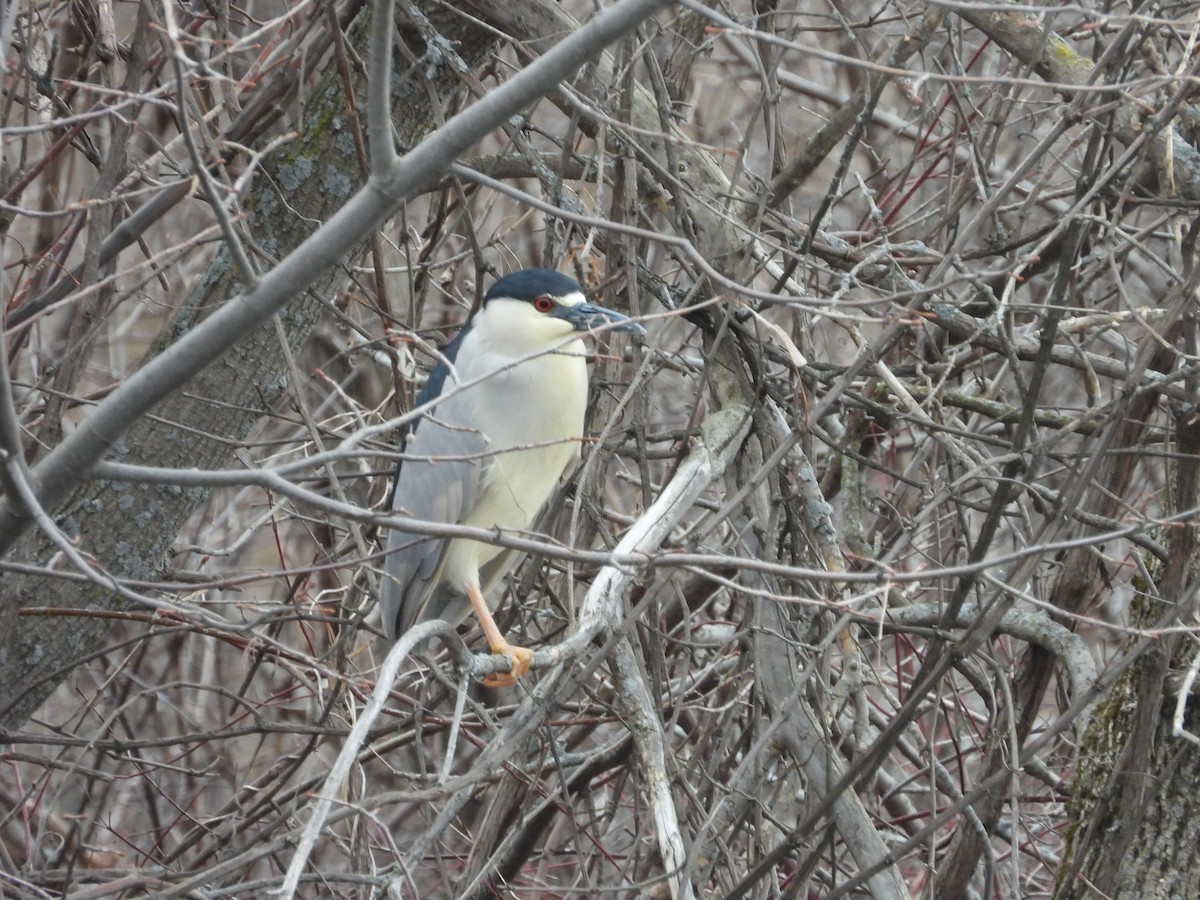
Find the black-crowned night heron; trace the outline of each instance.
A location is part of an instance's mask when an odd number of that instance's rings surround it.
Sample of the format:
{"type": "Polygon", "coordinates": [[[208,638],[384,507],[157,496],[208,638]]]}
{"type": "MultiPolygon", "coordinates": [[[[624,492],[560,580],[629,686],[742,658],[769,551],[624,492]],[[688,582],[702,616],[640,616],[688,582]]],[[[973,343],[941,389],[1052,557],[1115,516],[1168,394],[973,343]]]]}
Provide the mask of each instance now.
{"type": "MultiPolygon", "coordinates": [[[[642,327],[621,314],[587,303],[578,282],[548,269],[529,269],[503,277],[486,294],[483,305],[445,350],[444,360],[434,368],[417,400],[418,408],[433,404],[407,431],[393,492],[392,509],[415,520],[521,533],[531,526],[560,479],[580,454],[588,386],[584,344],[574,335],[598,329],[644,334],[642,327]]],[[[424,536],[397,529],[389,532],[380,594],[384,630],[392,640],[417,623],[439,619],[458,625],[473,608],[493,653],[510,656],[512,675],[492,676],[484,682],[494,686],[509,684],[528,670],[533,651],[509,644],[494,622],[486,597],[516,562],[517,551],[469,539],[424,536]]]]}

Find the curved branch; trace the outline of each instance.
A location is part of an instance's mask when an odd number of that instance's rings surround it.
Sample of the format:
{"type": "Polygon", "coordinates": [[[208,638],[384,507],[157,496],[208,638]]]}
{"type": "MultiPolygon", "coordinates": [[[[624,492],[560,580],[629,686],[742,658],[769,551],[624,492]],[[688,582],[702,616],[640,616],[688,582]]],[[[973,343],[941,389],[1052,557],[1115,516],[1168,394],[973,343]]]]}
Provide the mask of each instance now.
{"type": "MultiPolygon", "coordinates": [[[[310,282],[339,261],[410,198],[435,184],[455,159],[494,128],[538,99],[607,45],[632,31],[641,21],[667,4],[667,0],[622,0],[589,21],[524,70],[457,115],[389,167],[384,177],[373,176],[343,207],[250,290],[233,299],[122,383],[88,418],[32,470],[37,497],[45,509],[54,510],[138,419],[237,344],[242,338],[303,293],[310,282]]],[[[0,554],[10,551],[32,521],[17,499],[8,497],[0,510],[0,554]]]]}

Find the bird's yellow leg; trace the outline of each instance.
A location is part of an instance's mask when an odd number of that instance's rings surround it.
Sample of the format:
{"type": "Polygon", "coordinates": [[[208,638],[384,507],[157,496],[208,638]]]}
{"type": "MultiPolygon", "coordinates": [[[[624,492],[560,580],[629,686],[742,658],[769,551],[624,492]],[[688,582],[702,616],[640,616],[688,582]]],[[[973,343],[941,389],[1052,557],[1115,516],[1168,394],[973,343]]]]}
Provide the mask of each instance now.
{"type": "Polygon", "coordinates": [[[487,640],[492,653],[508,656],[511,661],[511,673],[495,673],[486,677],[483,683],[490,687],[505,687],[513,685],[519,677],[525,675],[529,670],[534,650],[510,644],[502,634],[494,619],[478,586],[473,584],[466,584],[466,592],[487,640]]]}

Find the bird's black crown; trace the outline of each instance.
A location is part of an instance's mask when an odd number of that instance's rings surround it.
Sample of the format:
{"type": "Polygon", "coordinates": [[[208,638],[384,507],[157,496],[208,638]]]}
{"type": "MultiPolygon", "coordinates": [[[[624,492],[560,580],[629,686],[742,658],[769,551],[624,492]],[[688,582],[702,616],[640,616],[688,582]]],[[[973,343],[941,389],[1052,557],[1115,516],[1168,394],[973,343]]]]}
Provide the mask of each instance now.
{"type": "Polygon", "coordinates": [[[574,292],[583,293],[581,286],[573,279],[559,272],[543,268],[532,268],[513,273],[498,280],[488,291],[484,298],[484,304],[495,298],[506,298],[530,302],[541,296],[563,297],[574,292]]]}

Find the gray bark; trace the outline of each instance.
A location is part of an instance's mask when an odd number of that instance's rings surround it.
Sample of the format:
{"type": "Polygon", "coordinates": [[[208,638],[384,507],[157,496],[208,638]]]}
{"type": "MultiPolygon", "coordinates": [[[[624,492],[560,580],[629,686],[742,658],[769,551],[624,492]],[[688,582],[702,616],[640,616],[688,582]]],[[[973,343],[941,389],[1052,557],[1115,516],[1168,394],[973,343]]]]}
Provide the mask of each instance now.
{"type": "MultiPolygon", "coordinates": [[[[228,468],[236,465],[236,448],[259,420],[289,390],[289,365],[274,326],[269,324],[246,336],[219,365],[206,367],[183,391],[174,393],[115,443],[111,458],[117,461],[175,467],[228,468]]],[[[330,63],[311,95],[297,139],[263,160],[263,170],[246,205],[253,212],[248,231],[267,258],[262,267],[292,251],[339,208],[365,179],[350,131],[352,124],[338,68],[330,63]]],[[[71,669],[99,647],[110,623],[107,618],[34,614],[34,608],[102,611],[123,608],[128,604],[99,584],[38,575],[7,576],[1,613],[10,626],[0,637],[0,728],[9,729],[25,720],[71,669]]],[[[102,479],[84,483],[54,514],[64,530],[114,577],[148,581],[161,579],[170,547],[181,526],[208,494],[203,489],[126,483],[102,479]]],[[[446,67],[421,67],[393,80],[393,121],[402,147],[414,144],[438,124],[438,106],[462,88],[457,74],[446,67]]],[[[146,358],[155,357],[243,288],[224,253],[213,261],[146,358]]],[[[278,315],[289,345],[299,351],[349,280],[345,271],[332,268],[278,315]]],[[[487,53],[491,40],[458,17],[439,23],[474,63],[487,53]]],[[[9,558],[44,565],[58,550],[41,532],[29,532],[9,558]]],[[[406,32],[412,54],[419,58],[425,50],[417,33],[406,32]]]]}

